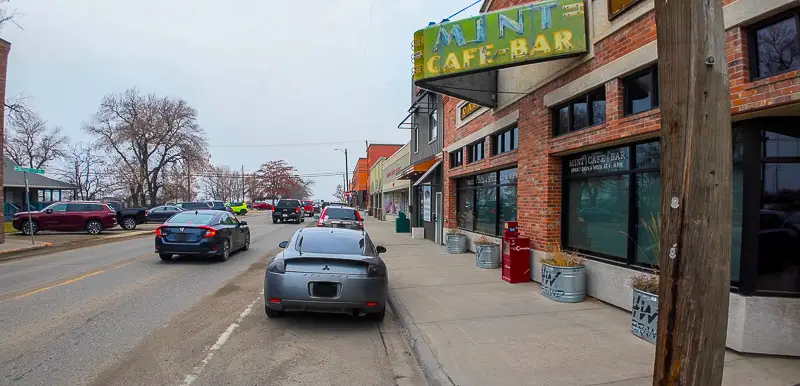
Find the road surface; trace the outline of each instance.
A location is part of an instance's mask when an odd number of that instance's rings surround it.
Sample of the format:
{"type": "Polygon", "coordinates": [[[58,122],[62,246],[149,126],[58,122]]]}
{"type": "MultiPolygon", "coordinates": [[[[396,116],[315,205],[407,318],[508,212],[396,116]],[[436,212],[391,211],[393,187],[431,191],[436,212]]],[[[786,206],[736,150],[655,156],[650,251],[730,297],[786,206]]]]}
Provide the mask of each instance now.
{"type": "Polygon", "coordinates": [[[394,319],[390,317],[380,324],[346,316],[303,314],[268,321],[263,312],[263,277],[267,259],[278,251],[277,243],[288,238],[301,225],[272,223],[267,212],[246,215],[252,234],[250,251],[236,253],[225,263],[186,257],[163,263],[152,251],[153,239],[146,237],[2,263],[0,269],[0,384],[43,384],[188,385],[253,384],[266,385],[299,384],[377,385],[424,384],[394,319]]]}

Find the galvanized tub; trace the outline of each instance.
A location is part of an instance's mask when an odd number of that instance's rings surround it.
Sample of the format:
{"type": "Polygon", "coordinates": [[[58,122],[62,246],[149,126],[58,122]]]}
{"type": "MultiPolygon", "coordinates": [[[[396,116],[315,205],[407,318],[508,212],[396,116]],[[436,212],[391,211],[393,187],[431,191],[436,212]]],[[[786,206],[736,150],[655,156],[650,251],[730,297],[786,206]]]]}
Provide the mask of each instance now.
{"type": "Polygon", "coordinates": [[[573,267],[558,267],[542,263],[541,272],[542,284],[542,295],[558,302],[571,303],[581,302],[585,300],[586,292],[585,288],[586,274],[586,270],[585,266],[573,267]]]}
{"type": "Polygon", "coordinates": [[[468,249],[468,240],[466,235],[460,234],[447,234],[446,237],[446,249],[448,253],[453,254],[458,254],[466,252],[468,249]]]}
{"type": "Polygon", "coordinates": [[[651,343],[655,344],[657,336],[658,308],[658,296],[650,293],[633,288],[632,319],[631,331],[634,335],[651,343]]]}
{"type": "Polygon", "coordinates": [[[493,244],[476,244],[476,266],[487,269],[496,269],[501,267],[501,261],[500,246],[493,244]]]}

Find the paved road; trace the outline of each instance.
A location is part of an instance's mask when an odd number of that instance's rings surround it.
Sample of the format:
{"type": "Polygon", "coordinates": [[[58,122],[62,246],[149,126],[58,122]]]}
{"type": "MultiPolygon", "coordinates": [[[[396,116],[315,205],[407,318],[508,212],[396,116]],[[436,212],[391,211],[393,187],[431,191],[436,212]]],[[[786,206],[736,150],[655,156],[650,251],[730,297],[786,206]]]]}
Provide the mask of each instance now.
{"type": "Polygon", "coordinates": [[[225,264],[188,258],[163,263],[152,251],[152,238],[140,238],[0,264],[0,384],[187,384],[208,385],[231,384],[346,384],[373,385],[422,384],[421,378],[393,320],[389,318],[382,324],[347,317],[312,315],[296,315],[277,320],[267,320],[263,313],[262,281],[267,258],[277,252],[277,244],[291,235],[300,226],[292,224],[272,224],[267,214],[246,215],[252,234],[251,250],[233,255],[225,264]]]}

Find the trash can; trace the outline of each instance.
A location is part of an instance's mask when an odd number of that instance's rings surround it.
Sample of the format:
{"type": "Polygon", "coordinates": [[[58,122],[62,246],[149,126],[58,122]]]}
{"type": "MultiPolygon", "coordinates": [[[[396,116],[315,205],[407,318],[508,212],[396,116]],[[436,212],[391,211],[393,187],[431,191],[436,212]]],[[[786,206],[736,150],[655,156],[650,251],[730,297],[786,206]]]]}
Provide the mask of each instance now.
{"type": "Polygon", "coordinates": [[[406,216],[404,212],[399,212],[397,217],[395,221],[396,223],[396,233],[410,233],[410,221],[406,216]]]}

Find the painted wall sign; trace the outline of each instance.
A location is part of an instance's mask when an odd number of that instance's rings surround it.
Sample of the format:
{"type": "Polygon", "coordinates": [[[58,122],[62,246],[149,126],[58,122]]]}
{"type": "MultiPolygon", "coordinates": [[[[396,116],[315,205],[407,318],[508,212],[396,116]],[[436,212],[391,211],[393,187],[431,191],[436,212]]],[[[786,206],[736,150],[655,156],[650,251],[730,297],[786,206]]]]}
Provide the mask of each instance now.
{"type": "Polygon", "coordinates": [[[634,335],[639,337],[652,343],[656,343],[657,336],[658,314],[658,297],[652,295],[638,290],[634,289],[634,298],[632,308],[632,323],[631,330],[634,335]]]}
{"type": "Polygon", "coordinates": [[[628,147],[611,149],[586,153],[567,158],[567,171],[568,175],[583,175],[610,172],[628,170],[630,162],[629,151],[628,147]]]}
{"type": "Polygon", "coordinates": [[[413,74],[415,82],[447,77],[453,75],[556,59],[581,54],[587,52],[586,24],[583,0],[545,0],[489,13],[466,19],[438,24],[415,32],[413,41],[414,51],[414,65],[413,74]]]}
{"type": "Polygon", "coordinates": [[[461,121],[465,119],[480,109],[483,106],[481,106],[477,104],[468,102],[468,103],[463,104],[459,109],[460,117],[461,121]]]}

